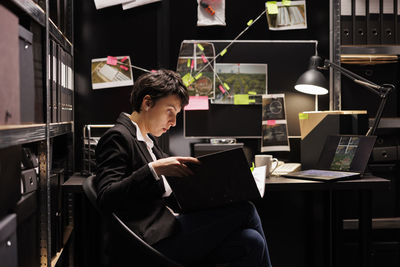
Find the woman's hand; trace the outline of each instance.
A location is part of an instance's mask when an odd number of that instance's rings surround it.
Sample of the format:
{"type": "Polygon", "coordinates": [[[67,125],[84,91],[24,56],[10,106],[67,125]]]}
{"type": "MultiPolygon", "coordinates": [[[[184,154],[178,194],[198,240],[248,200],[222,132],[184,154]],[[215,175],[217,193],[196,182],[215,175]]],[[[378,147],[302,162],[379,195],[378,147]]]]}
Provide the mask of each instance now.
{"type": "Polygon", "coordinates": [[[200,161],[198,159],[191,157],[167,157],[169,158],[165,158],[157,160],[153,162],[152,161],[152,166],[159,177],[160,175],[180,177],[186,176],[193,175],[193,174],[192,170],[184,163],[188,163],[200,164],[200,161]]]}

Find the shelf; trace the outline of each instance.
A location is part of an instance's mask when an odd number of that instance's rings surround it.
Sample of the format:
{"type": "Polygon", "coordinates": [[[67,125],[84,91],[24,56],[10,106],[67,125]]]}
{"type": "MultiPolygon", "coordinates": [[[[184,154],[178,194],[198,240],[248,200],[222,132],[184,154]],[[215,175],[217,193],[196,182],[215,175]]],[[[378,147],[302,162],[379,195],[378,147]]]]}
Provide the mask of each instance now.
{"type": "Polygon", "coordinates": [[[342,45],[340,48],[341,52],[339,53],[344,54],[379,54],[396,55],[400,55],[400,45],[342,45]]]}
{"type": "Polygon", "coordinates": [[[70,54],[72,54],[72,50],[73,50],[71,42],[69,41],[53,22],[49,19],[49,32],[54,39],[70,54]]]}
{"type": "Polygon", "coordinates": [[[71,226],[66,226],[65,231],[64,229],[63,242],[63,248],[58,252],[56,254],[51,260],[51,267],[53,267],[57,265],[57,263],[63,252],[65,247],[67,244],[71,236],[73,231],[73,227],[71,226]]]}
{"type": "MultiPolygon", "coordinates": [[[[394,117],[392,118],[381,118],[381,119],[378,126],[379,129],[388,128],[400,128],[400,118],[398,117],[394,117]]],[[[369,120],[369,125],[372,126],[374,120],[375,119],[371,118],[369,120]]]]}
{"type": "Polygon", "coordinates": [[[71,133],[72,131],[73,126],[73,122],[64,122],[60,123],[51,123],[50,126],[49,130],[50,132],[50,138],[58,136],[65,134],[71,133]]]}
{"type": "MultiPolygon", "coordinates": [[[[35,142],[42,141],[46,139],[46,124],[30,124],[26,125],[0,125],[0,148],[11,147],[9,146],[20,145],[35,142]]],[[[50,138],[70,133],[72,132],[73,124],[72,122],[64,122],[62,123],[53,123],[49,125],[50,129],[50,138]]]]}
{"type": "Polygon", "coordinates": [[[15,6],[19,7],[20,10],[27,14],[34,20],[42,26],[45,27],[46,17],[44,10],[33,1],[31,0],[10,0],[14,5],[15,6]]]}
{"type": "Polygon", "coordinates": [[[31,124],[29,125],[0,125],[0,148],[10,147],[11,146],[40,141],[45,140],[46,136],[46,124],[31,124]]]}

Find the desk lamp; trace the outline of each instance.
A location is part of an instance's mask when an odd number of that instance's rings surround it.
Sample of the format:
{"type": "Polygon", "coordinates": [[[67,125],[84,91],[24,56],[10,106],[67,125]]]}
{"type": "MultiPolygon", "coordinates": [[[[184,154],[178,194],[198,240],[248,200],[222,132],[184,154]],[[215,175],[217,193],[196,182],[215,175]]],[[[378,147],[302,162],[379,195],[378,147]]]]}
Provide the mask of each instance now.
{"type": "MultiPolygon", "coordinates": [[[[367,132],[366,136],[374,135],[382,115],[389,93],[396,88],[391,84],[378,85],[336,64],[326,59],[324,60],[318,56],[311,56],[309,69],[304,74],[300,76],[296,83],[295,88],[297,90],[306,93],[316,94],[317,98],[317,92],[321,95],[324,89],[327,93],[328,84],[325,78],[319,70],[327,70],[331,68],[338,71],[342,74],[350,79],[354,82],[360,85],[379,96],[381,100],[372,125],[367,132]]],[[[316,107],[317,109],[317,102],[316,107]]]]}
{"type": "Polygon", "coordinates": [[[315,95],[315,111],[318,111],[318,95],[323,95],[328,94],[328,90],[325,88],[328,88],[328,83],[324,76],[318,69],[320,65],[321,58],[316,56],[312,56],[310,60],[309,69],[299,77],[295,85],[295,89],[303,93],[315,95]]]}

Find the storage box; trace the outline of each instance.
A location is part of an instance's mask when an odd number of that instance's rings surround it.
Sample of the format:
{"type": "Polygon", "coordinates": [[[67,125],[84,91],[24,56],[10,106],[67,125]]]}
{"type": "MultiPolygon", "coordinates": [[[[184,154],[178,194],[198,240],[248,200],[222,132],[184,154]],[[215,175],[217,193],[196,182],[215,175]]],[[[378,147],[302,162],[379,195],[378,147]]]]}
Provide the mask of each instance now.
{"type": "Polygon", "coordinates": [[[299,118],[301,135],[301,157],[302,169],[316,168],[325,140],[328,135],[345,134],[365,135],[368,130],[368,117],[366,111],[360,110],[362,111],[336,111],[304,112],[299,114],[299,118]]]}

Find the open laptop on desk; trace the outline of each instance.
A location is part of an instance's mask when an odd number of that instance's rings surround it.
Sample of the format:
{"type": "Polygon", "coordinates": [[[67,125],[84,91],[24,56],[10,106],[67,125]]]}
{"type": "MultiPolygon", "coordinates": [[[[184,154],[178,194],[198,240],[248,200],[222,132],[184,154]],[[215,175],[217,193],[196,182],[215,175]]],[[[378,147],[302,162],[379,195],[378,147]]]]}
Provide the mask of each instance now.
{"type": "Polygon", "coordinates": [[[359,178],[362,176],[364,172],[371,154],[376,138],[375,136],[343,135],[332,135],[327,137],[326,141],[318,162],[317,169],[304,170],[283,175],[282,176],[291,178],[300,179],[320,181],[327,181],[325,182],[359,178]]]}
{"type": "MultiPolygon", "coordinates": [[[[262,196],[258,188],[249,166],[242,148],[236,148],[197,157],[200,161],[202,165],[187,164],[193,171],[195,175],[184,177],[166,177],[167,180],[183,212],[186,212],[223,206],[232,203],[241,201],[258,199],[262,196]]],[[[265,187],[265,181],[263,180],[263,184],[265,187]]]]}

